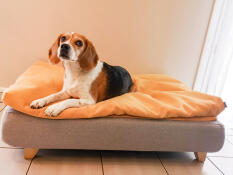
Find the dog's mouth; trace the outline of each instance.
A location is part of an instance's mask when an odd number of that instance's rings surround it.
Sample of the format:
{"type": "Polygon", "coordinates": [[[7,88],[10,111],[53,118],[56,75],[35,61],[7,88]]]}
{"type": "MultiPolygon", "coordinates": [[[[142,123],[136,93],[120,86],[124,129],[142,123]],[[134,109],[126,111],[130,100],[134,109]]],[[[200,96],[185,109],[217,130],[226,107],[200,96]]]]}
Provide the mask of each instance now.
{"type": "Polygon", "coordinates": [[[69,59],[69,58],[68,54],[64,52],[60,52],[59,57],[60,57],[64,59],[69,59]]]}

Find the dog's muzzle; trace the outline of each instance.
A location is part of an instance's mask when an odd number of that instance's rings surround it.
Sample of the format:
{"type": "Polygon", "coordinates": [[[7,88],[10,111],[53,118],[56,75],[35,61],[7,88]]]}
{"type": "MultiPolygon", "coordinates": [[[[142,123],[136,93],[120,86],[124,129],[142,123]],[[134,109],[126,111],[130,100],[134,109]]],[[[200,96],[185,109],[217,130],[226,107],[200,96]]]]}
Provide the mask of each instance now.
{"type": "Polygon", "coordinates": [[[59,56],[65,59],[69,59],[69,54],[70,46],[67,44],[62,44],[60,50],[60,55],[59,56]]]}

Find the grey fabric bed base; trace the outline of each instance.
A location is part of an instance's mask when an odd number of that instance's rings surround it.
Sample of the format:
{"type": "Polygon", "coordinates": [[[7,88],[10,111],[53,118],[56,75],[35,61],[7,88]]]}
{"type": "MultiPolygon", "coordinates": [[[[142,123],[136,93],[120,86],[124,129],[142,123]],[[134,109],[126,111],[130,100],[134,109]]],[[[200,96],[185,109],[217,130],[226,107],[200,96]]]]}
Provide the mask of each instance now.
{"type": "Polygon", "coordinates": [[[4,111],[1,124],[2,124],[2,139],[10,145],[17,147],[48,149],[79,149],[102,150],[120,150],[143,151],[170,151],[193,152],[216,152],[222,148],[224,141],[224,128],[222,124],[217,121],[211,122],[170,121],[166,120],[143,119],[135,118],[128,118],[127,116],[98,118],[90,119],[55,120],[43,119],[29,116],[19,112],[7,106],[4,111]]]}

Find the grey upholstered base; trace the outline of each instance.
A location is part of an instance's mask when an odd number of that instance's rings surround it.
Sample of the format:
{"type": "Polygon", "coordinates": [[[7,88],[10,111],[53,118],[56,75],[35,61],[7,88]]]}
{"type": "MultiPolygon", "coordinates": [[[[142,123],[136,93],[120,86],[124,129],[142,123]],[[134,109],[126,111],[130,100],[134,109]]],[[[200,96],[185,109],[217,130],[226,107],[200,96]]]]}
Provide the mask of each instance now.
{"type": "Polygon", "coordinates": [[[61,149],[83,149],[106,150],[126,150],[149,151],[160,151],[205,152],[214,152],[220,150],[224,142],[224,126],[218,122],[201,122],[179,121],[154,120],[146,119],[126,118],[122,117],[86,119],[66,120],[53,120],[31,117],[25,114],[16,111],[9,107],[6,107],[2,119],[2,139],[7,143],[13,146],[22,147],[38,148],[61,149]]]}

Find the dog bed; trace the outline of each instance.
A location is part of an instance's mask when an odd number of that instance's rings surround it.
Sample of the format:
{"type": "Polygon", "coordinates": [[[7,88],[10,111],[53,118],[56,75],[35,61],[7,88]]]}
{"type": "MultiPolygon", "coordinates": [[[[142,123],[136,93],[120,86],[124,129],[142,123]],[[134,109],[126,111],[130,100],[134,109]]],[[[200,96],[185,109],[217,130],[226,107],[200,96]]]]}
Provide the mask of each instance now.
{"type": "Polygon", "coordinates": [[[64,70],[62,66],[56,65],[52,65],[46,62],[39,61],[26,70],[16,81],[15,83],[6,90],[3,96],[3,101],[6,105],[10,106],[18,111],[22,112],[31,116],[43,118],[60,119],[91,118],[97,117],[116,116],[124,115],[145,118],[181,120],[211,121],[216,120],[216,116],[225,108],[224,104],[220,98],[197,92],[191,90],[181,82],[167,75],[148,74],[140,75],[134,75],[133,80],[136,87],[136,92],[133,92],[94,104],[78,108],[70,108],[64,111],[58,117],[49,117],[44,114],[46,107],[39,109],[31,109],[30,104],[33,100],[38,99],[59,91],[62,90],[64,70]]]}
{"type": "Polygon", "coordinates": [[[30,67],[26,72],[22,74],[12,86],[5,91],[3,99],[4,103],[8,105],[4,110],[1,123],[1,135],[3,140],[10,145],[24,148],[24,157],[31,160],[37,153],[39,149],[76,149],[111,150],[150,151],[182,151],[195,152],[196,158],[200,161],[204,161],[206,157],[207,152],[214,152],[219,150],[223,146],[225,134],[223,125],[216,120],[216,116],[224,109],[224,104],[220,98],[192,91],[181,82],[165,75],[136,75],[132,77],[137,90],[133,92],[92,105],[79,108],[71,108],[64,111],[57,117],[52,117],[52,119],[70,119],[68,120],[49,120],[44,114],[45,107],[41,109],[31,109],[30,106],[31,101],[51,94],[57,92],[62,89],[64,71],[61,66],[50,65],[49,63],[40,61],[30,67]],[[171,121],[173,120],[189,120],[187,121],[171,121]],[[139,116],[135,119],[131,116],[139,116]],[[165,120],[153,120],[155,119],[167,119],[165,120]]]}

